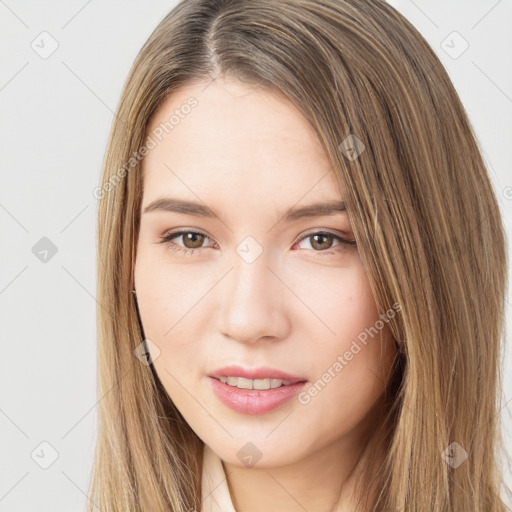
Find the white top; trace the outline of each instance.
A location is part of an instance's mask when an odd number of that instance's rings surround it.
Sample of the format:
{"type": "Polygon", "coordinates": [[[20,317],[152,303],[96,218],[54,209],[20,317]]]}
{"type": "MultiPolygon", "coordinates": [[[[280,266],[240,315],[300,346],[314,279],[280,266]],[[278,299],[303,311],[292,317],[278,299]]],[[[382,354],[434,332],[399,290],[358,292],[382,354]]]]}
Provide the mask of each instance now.
{"type": "Polygon", "coordinates": [[[202,512],[236,512],[232,502],[222,461],[212,449],[205,443],[204,445],[202,475],[202,512]]]}

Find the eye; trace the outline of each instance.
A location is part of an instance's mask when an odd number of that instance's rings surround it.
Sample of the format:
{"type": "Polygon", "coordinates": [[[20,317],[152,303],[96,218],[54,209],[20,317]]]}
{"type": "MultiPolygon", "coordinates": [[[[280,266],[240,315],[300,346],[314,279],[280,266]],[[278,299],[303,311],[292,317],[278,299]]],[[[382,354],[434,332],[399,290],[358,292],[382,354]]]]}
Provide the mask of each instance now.
{"type": "Polygon", "coordinates": [[[182,230],[169,233],[161,237],[161,243],[167,246],[176,252],[181,252],[187,254],[193,254],[197,249],[202,248],[205,240],[211,240],[208,236],[198,231],[190,230],[182,230]],[[172,240],[181,238],[185,246],[181,246],[172,240]]]}
{"type": "MultiPolygon", "coordinates": [[[[174,252],[178,252],[191,255],[197,252],[198,249],[205,248],[204,244],[205,240],[212,240],[207,235],[199,231],[189,230],[179,230],[164,235],[159,243],[166,245],[174,252]],[[177,244],[173,239],[182,239],[183,245],[177,244]]],[[[330,249],[338,247],[341,250],[357,246],[355,240],[347,240],[340,236],[328,231],[318,231],[306,235],[299,240],[295,245],[299,245],[304,241],[310,239],[310,245],[313,251],[322,254],[333,254],[333,252],[326,252],[330,249]],[[339,241],[337,245],[332,245],[335,240],[339,241]]]]}
{"type": "Polygon", "coordinates": [[[334,254],[331,252],[326,252],[327,250],[338,247],[338,250],[343,250],[357,245],[355,240],[348,240],[336,234],[326,231],[317,231],[319,232],[310,233],[301,238],[297,245],[310,238],[310,246],[313,248],[314,252],[329,254],[334,254]],[[338,244],[333,246],[334,240],[338,240],[338,244]]]}

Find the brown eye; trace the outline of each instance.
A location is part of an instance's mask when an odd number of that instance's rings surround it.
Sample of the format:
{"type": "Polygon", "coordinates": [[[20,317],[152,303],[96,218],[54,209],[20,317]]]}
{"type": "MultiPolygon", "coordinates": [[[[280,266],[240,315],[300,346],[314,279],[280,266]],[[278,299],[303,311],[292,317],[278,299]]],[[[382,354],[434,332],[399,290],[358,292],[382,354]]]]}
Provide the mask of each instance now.
{"type": "Polygon", "coordinates": [[[304,248],[312,250],[320,255],[324,253],[327,255],[329,254],[333,254],[333,252],[326,252],[330,249],[336,250],[338,252],[350,249],[348,248],[357,246],[355,240],[347,240],[336,234],[325,231],[321,231],[312,233],[305,236],[299,241],[299,245],[307,241],[309,246],[304,248]]]}
{"type": "Polygon", "coordinates": [[[186,248],[193,249],[200,248],[204,242],[205,236],[198,233],[192,232],[188,232],[183,235],[183,243],[186,248]]]}
{"type": "Polygon", "coordinates": [[[334,239],[334,235],[321,233],[321,234],[310,235],[311,242],[311,246],[316,250],[323,250],[331,248],[334,239]]]}
{"type": "Polygon", "coordinates": [[[182,230],[169,233],[161,238],[161,243],[169,247],[176,252],[182,252],[188,254],[194,254],[196,250],[205,248],[209,246],[203,246],[205,240],[210,240],[210,237],[200,232],[189,230],[182,230]]]}

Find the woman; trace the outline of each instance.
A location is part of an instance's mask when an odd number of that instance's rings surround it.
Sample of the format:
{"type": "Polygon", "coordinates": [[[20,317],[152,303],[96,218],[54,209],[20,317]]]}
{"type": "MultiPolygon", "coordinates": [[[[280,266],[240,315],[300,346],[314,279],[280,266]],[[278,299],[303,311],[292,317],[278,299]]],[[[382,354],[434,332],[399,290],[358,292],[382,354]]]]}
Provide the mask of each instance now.
{"type": "Polygon", "coordinates": [[[507,509],[500,498],[502,478],[495,452],[500,446],[498,391],[501,385],[499,361],[507,270],[503,227],[497,203],[467,115],[443,67],[424,39],[401,15],[382,1],[185,0],[169,13],[142,48],[128,77],[113,125],[98,194],[98,295],[99,433],[89,509],[136,511],[407,511],[500,512],[507,509]]]}

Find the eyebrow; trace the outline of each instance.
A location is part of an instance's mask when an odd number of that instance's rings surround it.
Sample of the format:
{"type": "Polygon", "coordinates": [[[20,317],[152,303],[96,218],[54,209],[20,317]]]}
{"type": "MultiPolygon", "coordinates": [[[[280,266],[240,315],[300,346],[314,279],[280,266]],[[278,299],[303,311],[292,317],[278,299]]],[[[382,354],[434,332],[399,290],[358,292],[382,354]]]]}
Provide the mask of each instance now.
{"type": "MultiPolygon", "coordinates": [[[[201,217],[217,219],[222,221],[220,216],[215,210],[204,204],[197,202],[178,199],[176,198],[165,197],[157,199],[144,208],[143,214],[149,213],[155,211],[161,211],[178,213],[201,217]]],[[[294,221],[303,218],[311,218],[336,214],[347,211],[344,201],[334,200],[329,201],[317,202],[299,207],[295,206],[290,208],[282,215],[281,220],[287,222],[294,221]]]]}

